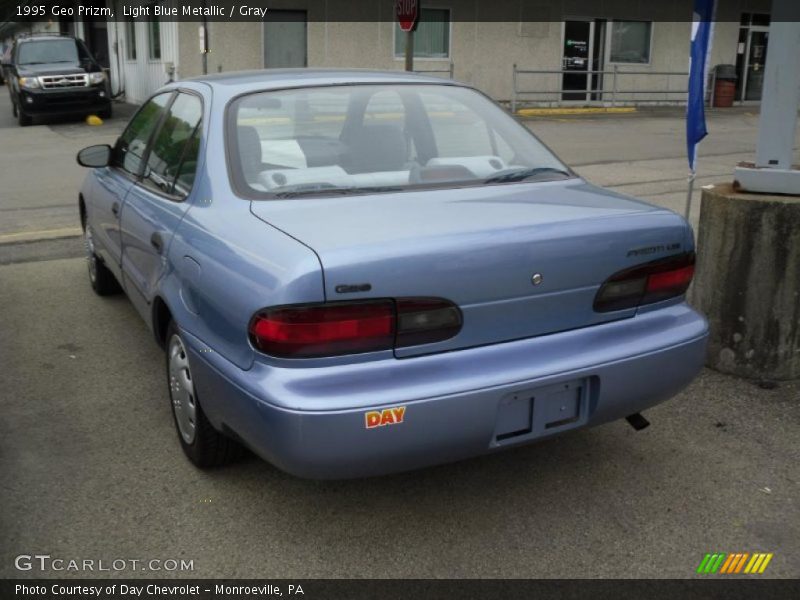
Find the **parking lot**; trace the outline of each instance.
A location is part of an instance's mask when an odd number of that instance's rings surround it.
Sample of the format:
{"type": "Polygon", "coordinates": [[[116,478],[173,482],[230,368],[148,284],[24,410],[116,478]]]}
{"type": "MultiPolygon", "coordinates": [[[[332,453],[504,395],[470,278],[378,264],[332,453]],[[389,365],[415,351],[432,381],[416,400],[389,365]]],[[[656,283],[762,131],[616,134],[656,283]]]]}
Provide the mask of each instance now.
{"type": "MultiPolygon", "coordinates": [[[[0,577],[84,576],[88,573],[19,571],[13,566],[16,555],[38,553],[66,559],[192,560],[192,572],[123,571],[123,576],[424,578],[509,577],[691,577],[706,552],[773,552],[766,577],[800,577],[800,382],[751,382],[707,370],[680,396],[645,413],[652,427],[637,433],[623,421],[495,455],[395,476],[340,482],[298,480],[253,457],[221,470],[198,471],[183,457],[171,420],[161,351],[125,296],[98,298],[89,287],[79,234],[76,197],[84,171],[74,163],[75,153],[87,144],[112,142],[124,126],[124,114],[96,128],[75,120],[21,129],[12,118],[7,94],[0,93],[0,474],[0,577]]],[[[590,181],[682,211],[687,173],[681,109],[653,109],[627,115],[540,118],[526,123],[566,161],[590,181]]],[[[709,113],[710,136],[700,147],[698,188],[692,220],[696,226],[701,185],[730,180],[734,164],[753,157],[758,121],[755,107],[709,113]]]]}

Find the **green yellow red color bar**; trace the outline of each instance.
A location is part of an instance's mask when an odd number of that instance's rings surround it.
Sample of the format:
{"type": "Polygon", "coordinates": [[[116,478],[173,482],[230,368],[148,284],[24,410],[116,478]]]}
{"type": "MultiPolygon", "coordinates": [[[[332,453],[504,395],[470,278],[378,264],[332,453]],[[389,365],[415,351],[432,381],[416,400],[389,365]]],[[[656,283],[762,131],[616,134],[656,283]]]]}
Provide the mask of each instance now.
{"type": "Polygon", "coordinates": [[[764,573],[767,566],[773,557],[773,553],[745,553],[707,553],[702,560],[696,572],[700,574],[759,574],[764,573]]]}

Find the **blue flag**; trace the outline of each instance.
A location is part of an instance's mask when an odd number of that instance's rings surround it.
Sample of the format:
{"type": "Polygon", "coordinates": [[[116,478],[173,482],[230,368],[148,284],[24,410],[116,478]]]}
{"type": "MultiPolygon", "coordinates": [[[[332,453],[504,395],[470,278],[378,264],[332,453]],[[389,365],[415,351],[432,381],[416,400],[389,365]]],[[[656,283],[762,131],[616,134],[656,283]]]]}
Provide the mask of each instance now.
{"type": "Polygon", "coordinates": [[[690,169],[694,173],[696,154],[696,146],[707,134],[704,110],[705,91],[707,78],[707,59],[711,43],[715,0],[694,0],[693,20],[692,24],[686,126],[688,160],[690,169]]]}

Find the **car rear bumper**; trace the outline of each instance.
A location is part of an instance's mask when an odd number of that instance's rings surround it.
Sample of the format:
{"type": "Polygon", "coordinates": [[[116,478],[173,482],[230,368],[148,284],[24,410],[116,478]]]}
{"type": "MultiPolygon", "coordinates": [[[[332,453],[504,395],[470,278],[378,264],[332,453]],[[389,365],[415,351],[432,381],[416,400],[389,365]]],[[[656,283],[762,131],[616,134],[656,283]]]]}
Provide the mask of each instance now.
{"type": "Polygon", "coordinates": [[[313,368],[279,368],[259,363],[246,372],[226,361],[193,336],[185,333],[199,398],[214,425],[234,432],[259,455],[286,471],[305,478],[332,479],[377,475],[458,460],[625,417],[674,396],[694,378],[704,363],[707,334],[707,321],[684,303],[642,313],[637,317],[561,333],[430,356],[313,368]],[[366,427],[386,412],[383,426],[366,427]]]}

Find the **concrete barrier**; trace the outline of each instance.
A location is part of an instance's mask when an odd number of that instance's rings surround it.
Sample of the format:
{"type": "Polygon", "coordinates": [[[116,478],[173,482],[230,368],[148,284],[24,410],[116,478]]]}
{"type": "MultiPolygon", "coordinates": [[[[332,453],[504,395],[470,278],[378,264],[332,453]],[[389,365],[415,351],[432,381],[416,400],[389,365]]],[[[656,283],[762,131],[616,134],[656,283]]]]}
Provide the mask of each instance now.
{"type": "Polygon", "coordinates": [[[711,368],[743,377],[770,380],[800,379],[800,198],[736,192],[729,183],[703,190],[699,228],[696,273],[691,298],[693,304],[709,318],[710,330],[707,363],[711,368]]]}

